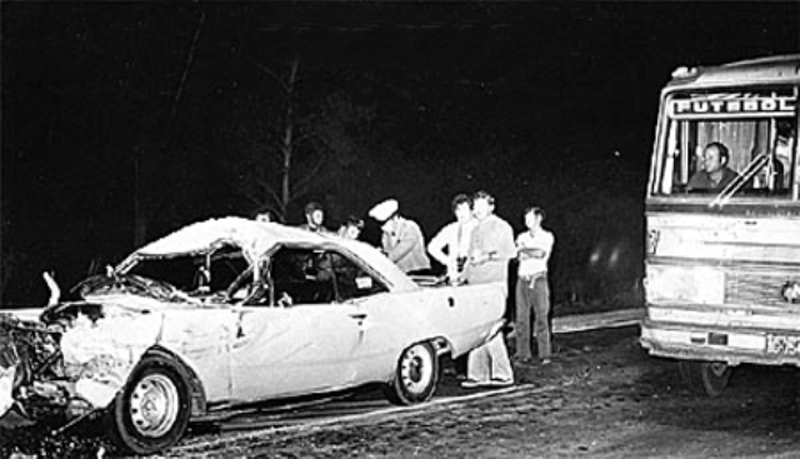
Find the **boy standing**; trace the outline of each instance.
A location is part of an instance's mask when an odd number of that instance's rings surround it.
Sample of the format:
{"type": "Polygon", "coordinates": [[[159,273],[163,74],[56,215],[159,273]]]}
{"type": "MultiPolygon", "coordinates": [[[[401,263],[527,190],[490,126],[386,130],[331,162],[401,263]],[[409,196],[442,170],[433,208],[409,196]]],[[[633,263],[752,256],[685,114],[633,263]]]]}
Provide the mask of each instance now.
{"type": "Polygon", "coordinates": [[[534,331],[537,338],[537,351],[542,364],[549,364],[551,355],[551,335],[548,317],[550,310],[550,294],[547,273],[547,265],[555,240],[552,233],[542,228],[541,224],[546,214],[540,207],[529,207],[524,214],[524,219],[527,230],[519,235],[516,240],[517,254],[519,260],[518,277],[516,287],[516,360],[528,361],[532,359],[530,343],[531,332],[530,327],[531,308],[534,314],[534,331]]]}

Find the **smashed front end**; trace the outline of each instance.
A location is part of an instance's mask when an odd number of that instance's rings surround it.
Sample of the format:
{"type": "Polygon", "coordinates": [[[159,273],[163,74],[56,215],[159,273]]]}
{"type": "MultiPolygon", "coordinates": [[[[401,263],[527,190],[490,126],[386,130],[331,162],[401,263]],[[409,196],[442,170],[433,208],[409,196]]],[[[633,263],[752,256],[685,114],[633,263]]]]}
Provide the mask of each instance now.
{"type": "Polygon", "coordinates": [[[76,400],[71,400],[69,386],[74,383],[67,373],[59,347],[60,333],[55,327],[49,327],[43,323],[24,320],[7,314],[0,314],[0,427],[11,428],[33,424],[40,420],[65,415],[70,403],[81,403],[76,400]]]}
{"type": "Polygon", "coordinates": [[[65,331],[80,329],[82,322],[96,321],[101,314],[102,306],[83,303],[45,309],[40,321],[27,319],[6,313],[0,313],[0,428],[9,429],[34,425],[47,420],[67,421],[92,412],[99,402],[109,402],[120,385],[118,381],[105,390],[101,400],[95,400],[88,393],[97,393],[98,389],[87,391],[85,387],[88,381],[102,380],[108,369],[103,369],[104,362],[99,358],[79,365],[72,359],[65,359],[63,349],[65,331]]]}

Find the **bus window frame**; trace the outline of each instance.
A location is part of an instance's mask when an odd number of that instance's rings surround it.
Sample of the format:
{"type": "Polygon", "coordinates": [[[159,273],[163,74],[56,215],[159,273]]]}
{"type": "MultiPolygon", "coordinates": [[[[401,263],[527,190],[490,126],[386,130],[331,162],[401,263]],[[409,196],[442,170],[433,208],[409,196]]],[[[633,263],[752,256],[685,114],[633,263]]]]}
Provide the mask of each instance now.
{"type": "MultiPolygon", "coordinates": [[[[647,190],[648,198],[655,199],[668,197],[673,198],[679,194],[672,192],[664,192],[668,150],[672,131],[676,129],[682,131],[692,128],[691,120],[701,122],[702,118],[694,120],[671,116],[669,107],[676,95],[683,95],[698,90],[689,88],[678,91],[671,91],[662,95],[656,132],[655,152],[650,156],[653,163],[650,169],[650,178],[647,190]]],[[[778,199],[768,199],[768,201],[795,202],[800,201],[800,123],[800,85],[791,85],[791,95],[795,101],[794,116],[783,116],[794,121],[789,164],[790,170],[787,196],[783,196],[778,199]]],[[[684,183],[688,181],[691,155],[687,154],[681,159],[680,170],[680,178],[684,183]]],[[[746,86],[704,89],[709,93],[726,91],[730,93],[746,91],[746,86]]],[[[768,140],[768,152],[774,157],[777,150],[777,136],[768,140]]],[[[689,136],[681,133],[680,138],[681,145],[676,147],[683,151],[688,151],[689,136]]],[[[774,125],[779,116],[753,116],[752,119],[769,119],[770,126],[774,125]]],[[[670,189],[675,185],[669,180],[670,189]]],[[[770,88],[757,88],[764,91],[770,88]]],[[[770,135],[774,131],[770,128],[770,135]]],[[[673,164],[673,177],[675,164],[673,164]]]]}

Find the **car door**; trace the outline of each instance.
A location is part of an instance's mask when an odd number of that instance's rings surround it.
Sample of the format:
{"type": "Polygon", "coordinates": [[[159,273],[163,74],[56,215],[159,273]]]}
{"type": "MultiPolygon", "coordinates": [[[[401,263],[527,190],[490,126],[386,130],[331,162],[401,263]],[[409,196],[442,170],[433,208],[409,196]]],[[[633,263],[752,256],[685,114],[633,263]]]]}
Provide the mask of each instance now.
{"type": "Polygon", "coordinates": [[[381,293],[358,300],[361,313],[365,318],[363,327],[365,331],[359,351],[360,372],[369,378],[382,378],[393,370],[401,351],[412,344],[435,337],[444,337],[451,343],[453,354],[458,355],[484,342],[500,324],[505,310],[505,297],[502,292],[503,286],[498,283],[459,287],[434,287],[412,292],[381,293]]]}
{"type": "Polygon", "coordinates": [[[278,251],[274,256],[278,260],[270,265],[270,270],[273,305],[259,306],[241,306],[239,323],[231,349],[232,391],[236,399],[249,400],[284,397],[342,389],[357,383],[353,357],[360,344],[363,333],[357,305],[336,302],[334,294],[328,294],[324,289],[334,285],[318,276],[311,278],[287,268],[308,254],[299,249],[286,248],[278,251]]]}
{"type": "Polygon", "coordinates": [[[386,381],[396,365],[396,359],[402,349],[410,343],[409,338],[426,325],[415,317],[414,310],[409,310],[404,302],[405,294],[390,293],[388,288],[376,277],[372,275],[359,264],[343,253],[333,252],[331,265],[336,283],[337,298],[345,305],[351,305],[349,315],[357,320],[359,331],[359,343],[352,358],[356,378],[362,382],[386,381]]]}

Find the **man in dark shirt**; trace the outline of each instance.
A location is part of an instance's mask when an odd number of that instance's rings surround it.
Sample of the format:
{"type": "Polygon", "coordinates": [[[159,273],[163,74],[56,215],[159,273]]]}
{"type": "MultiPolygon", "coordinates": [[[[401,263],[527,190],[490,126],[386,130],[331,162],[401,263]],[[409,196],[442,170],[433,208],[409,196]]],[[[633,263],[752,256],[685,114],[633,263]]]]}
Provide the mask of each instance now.
{"type": "Polygon", "coordinates": [[[700,190],[708,190],[721,191],[729,184],[738,177],[738,174],[727,166],[729,159],[729,150],[724,144],[717,142],[712,142],[705,147],[701,163],[701,169],[696,172],[691,178],[687,186],[687,191],[700,190]]]}
{"type": "Polygon", "coordinates": [[[322,205],[316,202],[312,201],[305,206],[305,214],[306,222],[299,227],[317,233],[332,233],[324,225],[324,220],[325,214],[322,205]]]}

